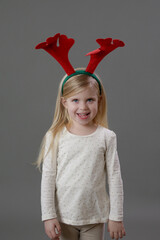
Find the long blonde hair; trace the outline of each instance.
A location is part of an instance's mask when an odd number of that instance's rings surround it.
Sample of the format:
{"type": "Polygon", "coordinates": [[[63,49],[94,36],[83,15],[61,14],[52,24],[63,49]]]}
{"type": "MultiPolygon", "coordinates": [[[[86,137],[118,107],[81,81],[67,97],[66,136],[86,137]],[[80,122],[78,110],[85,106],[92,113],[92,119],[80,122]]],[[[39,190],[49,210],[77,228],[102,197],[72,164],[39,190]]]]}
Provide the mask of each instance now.
{"type": "MultiPolygon", "coordinates": [[[[44,159],[49,152],[50,151],[52,151],[53,155],[53,161],[55,161],[57,150],[58,142],[61,132],[65,125],[69,125],[71,124],[71,120],[66,109],[63,105],[61,101],[62,94],[61,96],[61,94],[62,84],[67,75],[65,75],[62,79],[59,86],[58,92],[55,109],[53,121],[51,126],[46,133],[43,138],[40,147],[39,154],[37,160],[35,164],[40,171],[41,169],[41,163],[42,165],[44,159]],[[46,148],[46,144],[47,136],[49,135],[51,136],[50,141],[48,148],[46,148]]],[[[98,92],[98,97],[100,97],[99,90],[99,86],[96,80],[93,78],[89,76],[84,74],[80,74],[80,75],[73,76],[69,79],[68,79],[63,88],[63,97],[66,99],[84,90],[88,85],[92,84],[97,88],[98,92]]],[[[105,91],[99,76],[96,75],[100,81],[101,83],[101,101],[99,102],[98,111],[96,116],[93,121],[98,125],[100,125],[106,128],[108,128],[107,110],[107,101],[105,91]]],[[[84,68],[77,68],[74,70],[84,70],[84,68]]]]}

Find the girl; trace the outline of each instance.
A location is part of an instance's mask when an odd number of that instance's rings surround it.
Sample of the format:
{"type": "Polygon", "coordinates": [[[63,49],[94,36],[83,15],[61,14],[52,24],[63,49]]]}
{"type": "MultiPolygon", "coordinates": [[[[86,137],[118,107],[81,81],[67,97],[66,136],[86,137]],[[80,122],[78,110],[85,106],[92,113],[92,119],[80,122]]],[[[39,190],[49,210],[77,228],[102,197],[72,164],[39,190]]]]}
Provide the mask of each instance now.
{"type": "Polygon", "coordinates": [[[66,74],[60,83],[53,122],[43,139],[41,144],[41,148],[37,162],[37,166],[40,168],[42,162],[41,198],[42,220],[44,223],[45,231],[48,237],[53,240],[59,239],[62,240],[90,240],[102,240],[104,235],[104,223],[108,222],[108,230],[112,239],[119,239],[126,235],[123,223],[123,184],[121,176],[120,165],[117,150],[117,140],[116,135],[113,131],[108,129],[106,96],[102,82],[98,82],[91,76],[84,74],[71,76],[65,83],[66,74]],[[109,195],[106,190],[106,179],[109,187],[109,195]]]}

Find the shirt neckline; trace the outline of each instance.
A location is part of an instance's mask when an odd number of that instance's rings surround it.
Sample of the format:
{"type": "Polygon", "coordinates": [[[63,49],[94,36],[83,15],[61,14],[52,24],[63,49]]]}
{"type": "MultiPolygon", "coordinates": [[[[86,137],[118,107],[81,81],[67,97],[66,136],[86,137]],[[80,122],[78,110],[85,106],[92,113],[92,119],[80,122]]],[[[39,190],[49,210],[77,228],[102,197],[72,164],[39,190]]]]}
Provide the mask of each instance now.
{"type": "Polygon", "coordinates": [[[64,126],[66,132],[71,136],[78,137],[83,137],[81,138],[85,137],[89,137],[92,136],[96,134],[100,127],[100,125],[98,125],[96,129],[93,133],[86,135],[80,135],[74,134],[68,131],[69,130],[65,127],[67,126],[64,126]]]}

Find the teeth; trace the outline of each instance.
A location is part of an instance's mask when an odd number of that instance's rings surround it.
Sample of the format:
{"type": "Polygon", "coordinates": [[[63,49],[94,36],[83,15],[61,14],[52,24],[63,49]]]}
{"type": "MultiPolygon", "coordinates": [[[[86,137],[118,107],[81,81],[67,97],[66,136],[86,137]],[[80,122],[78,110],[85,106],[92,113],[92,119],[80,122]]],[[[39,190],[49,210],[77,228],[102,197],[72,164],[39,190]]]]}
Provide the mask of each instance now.
{"type": "Polygon", "coordinates": [[[82,115],[88,115],[86,114],[79,114],[82,115]]]}
{"type": "Polygon", "coordinates": [[[89,113],[83,114],[85,113],[80,114],[79,112],[79,115],[87,115],[89,113]]]}

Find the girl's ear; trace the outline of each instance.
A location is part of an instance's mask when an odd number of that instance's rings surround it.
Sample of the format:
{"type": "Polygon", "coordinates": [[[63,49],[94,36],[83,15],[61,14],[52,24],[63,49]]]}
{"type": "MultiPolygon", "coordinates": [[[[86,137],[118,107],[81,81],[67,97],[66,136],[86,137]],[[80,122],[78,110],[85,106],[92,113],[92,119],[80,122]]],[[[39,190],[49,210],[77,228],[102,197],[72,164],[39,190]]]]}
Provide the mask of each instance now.
{"type": "Polygon", "coordinates": [[[67,102],[64,97],[61,97],[61,102],[66,109],[67,107],[67,102]]]}

